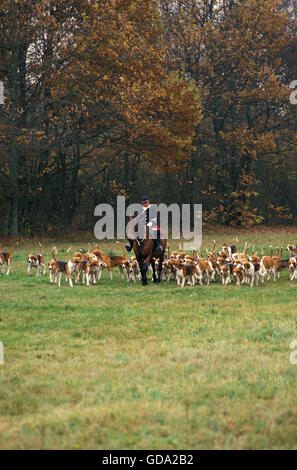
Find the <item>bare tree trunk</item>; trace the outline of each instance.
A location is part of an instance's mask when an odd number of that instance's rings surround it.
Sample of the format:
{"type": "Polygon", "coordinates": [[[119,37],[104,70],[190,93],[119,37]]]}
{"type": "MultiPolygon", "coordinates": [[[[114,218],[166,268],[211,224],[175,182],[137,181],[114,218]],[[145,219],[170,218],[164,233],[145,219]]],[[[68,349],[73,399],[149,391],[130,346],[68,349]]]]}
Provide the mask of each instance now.
{"type": "Polygon", "coordinates": [[[19,164],[18,157],[17,148],[15,140],[15,135],[12,135],[11,137],[10,150],[9,148],[10,154],[10,159],[9,163],[10,167],[10,178],[11,204],[10,221],[9,232],[11,236],[17,236],[19,233],[19,220],[18,213],[19,205],[18,182],[19,164]]]}

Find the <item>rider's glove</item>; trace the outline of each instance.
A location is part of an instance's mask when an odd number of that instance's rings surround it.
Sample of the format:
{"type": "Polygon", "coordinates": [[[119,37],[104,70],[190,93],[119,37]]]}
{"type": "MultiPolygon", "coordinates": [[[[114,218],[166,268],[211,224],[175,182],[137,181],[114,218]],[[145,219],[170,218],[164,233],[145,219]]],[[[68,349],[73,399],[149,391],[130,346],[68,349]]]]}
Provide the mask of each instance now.
{"type": "Polygon", "coordinates": [[[146,226],[151,227],[152,226],[152,222],[150,222],[146,224],[148,225],[146,226]]]}

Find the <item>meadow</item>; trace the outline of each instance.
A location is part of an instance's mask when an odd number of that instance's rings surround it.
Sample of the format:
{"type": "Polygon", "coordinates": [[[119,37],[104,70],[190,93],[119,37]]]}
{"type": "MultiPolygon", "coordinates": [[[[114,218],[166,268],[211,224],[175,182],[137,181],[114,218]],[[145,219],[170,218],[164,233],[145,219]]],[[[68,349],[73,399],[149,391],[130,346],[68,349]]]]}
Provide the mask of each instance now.
{"type": "MultiPolygon", "coordinates": [[[[290,363],[290,343],[297,338],[297,281],[289,282],[289,272],[284,271],[277,282],[270,281],[255,287],[216,284],[179,288],[173,282],[157,285],[150,283],[147,287],[122,281],[116,268],[111,282],[106,269],[98,286],[76,286],[72,289],[63,281],[61,288],[50,284],[48,273],[43,277],[28,276],[26,258],[29,252],[40,252],[37,240],[22,240],[14,255],[12,276],[0,275],[0,339],[4,346],[4,364],[0,366],[0,449],[297,449],[297,366],[290,363]]],[[[213,228],[204,231],[202,250],[211,246],[214,237],[220,247],[224,242],[233,243],[237,234],[239,241],[238,246],[243,247],[245,241],[253,242],[259,253],[263,249],[269,255],[269,245],[285,247],[289,242],[297,242],[297,228],[286,228],[237,231],[213,228]]],[[[66,259],[66,249],[88,248],[87,242],[94,241],[91,235],[79,234],[73,237],[42,239],[47,263],[54,244],[58,247],[59,259],[66,259]]],[[[120,245],[103,241],[100,246],[106,252],[123,253],[120,245]]]]}

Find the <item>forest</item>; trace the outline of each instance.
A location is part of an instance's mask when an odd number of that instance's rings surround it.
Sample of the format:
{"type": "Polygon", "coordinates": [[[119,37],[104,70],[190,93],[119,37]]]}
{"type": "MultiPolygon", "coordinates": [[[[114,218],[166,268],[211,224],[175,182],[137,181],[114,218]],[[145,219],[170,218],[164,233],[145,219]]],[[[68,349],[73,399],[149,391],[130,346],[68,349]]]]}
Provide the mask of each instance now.
{"type": "Polygon", "coordinates": [[[125,195],[127,203],[138,202],[142,194],[148,194],[154,203],[203,204],[203,223],[243,227],[259,225],[296,224],[297,216],[296,196],[297,160],[296,103],[289,97],[295,94],[290,84],[297,79],[297,3],[292,0],[0,0],[0,79],[4,88],[4,103],[0,105],[0,236],[31,236],[58,231],[91,229],[94,225],[94,207],[101,202],[115,204],[117,195],[125,195]]]}

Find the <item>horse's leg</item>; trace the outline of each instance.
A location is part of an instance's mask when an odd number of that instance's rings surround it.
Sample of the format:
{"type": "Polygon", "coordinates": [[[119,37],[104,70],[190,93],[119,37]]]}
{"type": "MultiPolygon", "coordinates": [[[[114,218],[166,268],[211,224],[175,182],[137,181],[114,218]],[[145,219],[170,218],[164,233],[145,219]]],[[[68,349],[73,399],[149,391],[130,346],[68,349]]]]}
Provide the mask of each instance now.
{"type": "Polygon", "coordinates": [[[138,257],[137,261],[138,261],[139,266],[141,275],[142,284],[143,286],[147,285],[147,280],[146,273],[147,267],[145,271],[145,269],[143,259],[142,257],[138,257]]]}
{"type": "Polygon", "coordinates": [[[146,263],[142,262],[141,270],[142,280],[142,285],[144,286],[148,284],[147,281],[147,271],[148,267],[146,263]]]}
{"type": "Polygon", "coordinates": [[[158,278],[157,282],[160,283],[161,279],[162,270],[164,258],[164,256],[160,256],[159,258],[158,273],[158,278]]]}
{"type": "Polygon", "coordinates": [[[143,285],[147,285],[147,271],[149,266],[152,262],[152,259],[150,255],[149,255],[144,259],[143,264],[143,285]]]}
{"type": "Polygon", "coordinates": [[[151,262],[153,273],[153,282],[156,283],[157,281],[155,269],[155,261],[153,257],[151,261],[151,262]]]}

